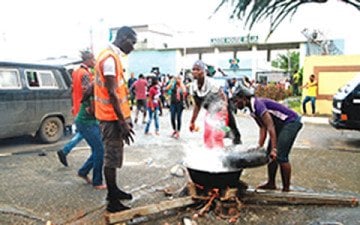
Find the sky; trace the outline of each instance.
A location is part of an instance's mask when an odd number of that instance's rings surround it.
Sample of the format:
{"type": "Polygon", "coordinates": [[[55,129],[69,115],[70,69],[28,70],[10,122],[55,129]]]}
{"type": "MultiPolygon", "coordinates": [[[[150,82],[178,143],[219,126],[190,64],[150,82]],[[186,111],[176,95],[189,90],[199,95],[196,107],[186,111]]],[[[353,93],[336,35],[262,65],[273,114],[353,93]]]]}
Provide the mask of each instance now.
{"type": "MultiPolygon", "coordinates": [[[[190,42],[194,40],[203,40],[206,45],[212,37],[239,36],[247,35],[249,31],[245,29],[242,22],[229,20],[231,6],[226,6],[213,16],[214,11],[221,0],[133,0],[129,1],[119,0],[86,0],[12,0],[2,2],[0,17],[0,59],[43,59],[49,57],[58,57],[64,55],[71,56],[78,56],[78,51],[90,45],[91,29],[94,42],[94,35],[107,33],[108,28],[126,25],[165,24],[175,31],[187,36],[186,40],[190,42]]],[[[309,4],[300,8],[291,20],[287,17],[267,42],[306,40],[300,31],[305,28],[321,30],[327,38],[344,38],[346,42],[345,46],[347,54],[360,54],[360,33],[358,26],[360,19],[360,11],[337,0],[330,0],[325,4],[309,4]]],[[[268,21],[263,21],[255,26],[250,34],[259,36],[261,43],[269,30],[268,21]]]]}

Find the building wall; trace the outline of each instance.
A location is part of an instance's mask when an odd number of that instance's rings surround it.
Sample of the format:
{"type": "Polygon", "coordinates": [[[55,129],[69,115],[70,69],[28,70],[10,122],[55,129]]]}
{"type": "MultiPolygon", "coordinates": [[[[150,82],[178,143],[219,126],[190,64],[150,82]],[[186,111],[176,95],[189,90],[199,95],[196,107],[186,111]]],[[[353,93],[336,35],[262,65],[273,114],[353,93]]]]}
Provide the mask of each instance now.
{"type": "MultiPolygon", "coordinates": [[[[341,87],[353,78],[356,74],[360,73],[360,55],[341,55],[337,56],[315,56],[305,57],[304,65],[303,78],[303,85],[307,82],[310,75],[313,73],[318,81],[318,85],[316,105],[316,109],[317,113],[322,114],[331,115],[332,105],[332,100],[333,96],[337,91],[341,87]]],[[[307,106],[307,112],[311,112],[311,107],[309,103],[307,106]]],[[[303,99],[306,95],[306,91],[303,91],[303,99]]]]}
{"type": "Polygon", "coordinates": [[[140,51],[135,51],[128,55],[128,68],[129,72],[134,72],[136,77],[141,73],[145,75],[150,73],[153,67],[159,67],[161,73],[174,75],[180,73],[180,65],[181,61],[179,59],[179,52],[175,50],[160,50],[162,51],[154,50],[138,50],[140,51]]]}

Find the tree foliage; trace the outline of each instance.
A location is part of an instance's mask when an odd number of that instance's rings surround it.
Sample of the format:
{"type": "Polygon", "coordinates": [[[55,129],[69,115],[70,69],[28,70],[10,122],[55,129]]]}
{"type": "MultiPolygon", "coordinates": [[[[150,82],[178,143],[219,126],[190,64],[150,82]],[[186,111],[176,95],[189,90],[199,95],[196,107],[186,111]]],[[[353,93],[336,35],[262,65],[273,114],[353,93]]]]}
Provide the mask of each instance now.
{"type": "Polygon", "coordinates": [[[285,54],[278,54],[277,58],[271,62],[272,66],[278,68],[282,69],[288,72],[294,72],[295,70],[299,70],[299,52],[293,51],[289,51],[285,54]]]}
{"type": "MultiPolygon", "coordinates": [[[[267,38],[272,34],[285,18],[289,16],[292,17],[296,12],[299,7],[304,5],[308,3],[325,3],[329,0],[221,0],[221,2],[215,10],[215,14],[224,4],[230,3],[234,7],[232,12],[230,18],[234,19],[235,18],[241,20],[245,19],[245,25],[251,30],[255,23],[259,22],[265,19],[270,18],[270,30],[267,36],[267,38]]],[[[356,9],[360,11],[360,0],[338,0],[356,8],[356,9]]]]}

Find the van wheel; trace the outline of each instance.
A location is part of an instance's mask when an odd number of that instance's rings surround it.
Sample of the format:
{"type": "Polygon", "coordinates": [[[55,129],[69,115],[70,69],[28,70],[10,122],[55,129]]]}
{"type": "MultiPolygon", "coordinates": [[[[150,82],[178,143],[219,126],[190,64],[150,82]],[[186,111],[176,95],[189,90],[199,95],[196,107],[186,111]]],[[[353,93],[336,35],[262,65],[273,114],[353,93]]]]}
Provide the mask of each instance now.
{"type": "Polygon", "coordinates": [[[45,143],[52,143],[58,141],[63,135],[64,130],[64,126],[61,120],[57,117],[47,117],[42,123],[40,128],[38,132],[38,136],[41,141],[45,143]]]}

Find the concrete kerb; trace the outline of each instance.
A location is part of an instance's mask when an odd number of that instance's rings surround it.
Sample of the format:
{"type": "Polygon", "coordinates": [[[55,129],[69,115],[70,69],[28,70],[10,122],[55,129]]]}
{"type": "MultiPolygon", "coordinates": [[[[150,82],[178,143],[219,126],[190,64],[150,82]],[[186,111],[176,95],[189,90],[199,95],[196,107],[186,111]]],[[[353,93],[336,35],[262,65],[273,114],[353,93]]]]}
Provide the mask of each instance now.
{"type": "Polygon", "coordinates": [[[303,123],[319,124],[329,124],[329,118],[327,117],[314,117],[302,116],[302,119],[301,119],[303,123]]]}

